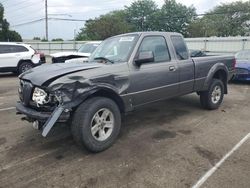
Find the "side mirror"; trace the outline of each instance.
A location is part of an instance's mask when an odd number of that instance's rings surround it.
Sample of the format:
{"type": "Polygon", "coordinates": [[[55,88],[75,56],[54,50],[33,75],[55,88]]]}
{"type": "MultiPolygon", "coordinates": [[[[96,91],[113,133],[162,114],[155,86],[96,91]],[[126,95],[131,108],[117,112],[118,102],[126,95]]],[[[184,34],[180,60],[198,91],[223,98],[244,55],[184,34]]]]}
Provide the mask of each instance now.
{"type": "Polygon", "coordinates": [[[136,58],[135,63],[137,66],[141,66],[141,64],[152,62],[154,62],[154,55],[152,51],[143,51],[145,52],[140,52],[137,59],[136,58]]]}

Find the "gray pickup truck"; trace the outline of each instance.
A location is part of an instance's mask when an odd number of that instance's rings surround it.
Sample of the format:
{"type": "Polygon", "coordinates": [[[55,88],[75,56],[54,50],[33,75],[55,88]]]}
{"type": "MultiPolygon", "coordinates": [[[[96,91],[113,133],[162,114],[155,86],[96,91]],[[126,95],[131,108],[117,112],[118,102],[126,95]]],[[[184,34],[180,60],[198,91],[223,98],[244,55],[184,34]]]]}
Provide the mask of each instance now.
{"type": "Polygon", "coordinates": [[[140,107],[149,103],[195,92],[200,96],[201,106],[207,109],[213,110],[218,108],[222,102],[224,94],[228,93],[227,83],[234,73],[235,60],[233,56],[212,56],[206,57],[190,58],[188,49],[181,35],[177,33],[157,32],[142,32],[138,33],[130,33],[116,36],[109,38],[102,42],[90,57],[89,62],[80,64],[78,63],[44,65],[30,70],[20,75],[20,84],[19,91],[20,101],[16,104],[17,113],[25,115],[25,119],[32,123],[35,128],[42,130],[42,135],[46,136],[54,125],[61,122],[66,122],[70,124],[73,136],[77,144],[82,146],[93,152],[99,152],[105,150],[113,144],[119,135],[121,124],[121,115],[140,107]]]}

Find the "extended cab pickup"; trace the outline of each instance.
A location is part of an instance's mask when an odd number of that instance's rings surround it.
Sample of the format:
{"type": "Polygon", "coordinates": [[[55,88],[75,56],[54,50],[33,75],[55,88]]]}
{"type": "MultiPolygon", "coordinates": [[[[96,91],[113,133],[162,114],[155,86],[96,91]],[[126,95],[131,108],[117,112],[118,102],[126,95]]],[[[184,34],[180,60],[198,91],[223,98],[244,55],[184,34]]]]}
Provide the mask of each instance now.
{"type": "Polygon", "coordinates": [[[210,56],[206,57],[190,58],[188,50],[182,36],[177,33],[155,32],[142,32],[138,33],[130,33],[116,36],[109,38],[102,42],[90,57],[88,62],[80,64],[76,63],[44,65],[30,70],[20,75],[20,86],[19,90],[20,102],[18,102],[16,107],[19,114],[24,114],[29,122],[33,122],[33,126],[42,130],[42,135],[46,136],[55,123],[62,122],[66,122],[70,124],[73,136],[76,142],[80,145],[85,147],[92,152],[100,152],[111,146],[115,141],[120,131],[121,123],[121,115],[127,112],[149,103],[195,92],[200,96],[201,106],[207,109],[217,109],[223,101],[223,96],[228,93],[227,82],[231,78],[234,71],[235,60],[233,56],[210,56]]]}

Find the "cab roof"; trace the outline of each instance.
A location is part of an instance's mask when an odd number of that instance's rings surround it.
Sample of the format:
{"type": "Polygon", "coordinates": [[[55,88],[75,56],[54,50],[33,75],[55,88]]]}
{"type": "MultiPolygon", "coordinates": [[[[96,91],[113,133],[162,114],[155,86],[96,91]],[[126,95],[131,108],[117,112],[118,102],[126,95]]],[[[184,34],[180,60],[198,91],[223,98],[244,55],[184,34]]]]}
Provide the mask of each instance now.
{"type": "Polygon", "coordinates": [[[119,35],[117,36],[124,36],[133,34],[142,35],[169,35],[167,36],[177,35],[182,36],[182,34],[175,32],[169,32],[155,31],[147,31],[143,32],[135,32],[127,33],[119,35]]]}

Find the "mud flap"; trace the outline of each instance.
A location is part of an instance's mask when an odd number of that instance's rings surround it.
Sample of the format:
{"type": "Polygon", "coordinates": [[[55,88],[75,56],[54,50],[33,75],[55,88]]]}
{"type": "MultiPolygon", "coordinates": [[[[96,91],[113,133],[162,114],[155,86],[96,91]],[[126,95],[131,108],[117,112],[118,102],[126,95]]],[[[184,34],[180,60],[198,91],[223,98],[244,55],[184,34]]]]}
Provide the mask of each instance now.
{"type": "Polygon", "coordinates": [[[43,128],[42,136],[46,137],[49,132],[56,122],[60,116],[63,112],[64,111],[64,107],[60,106],[58,106],[53,112],[51,116],[48,119],[44,125],[43,128]]]}

